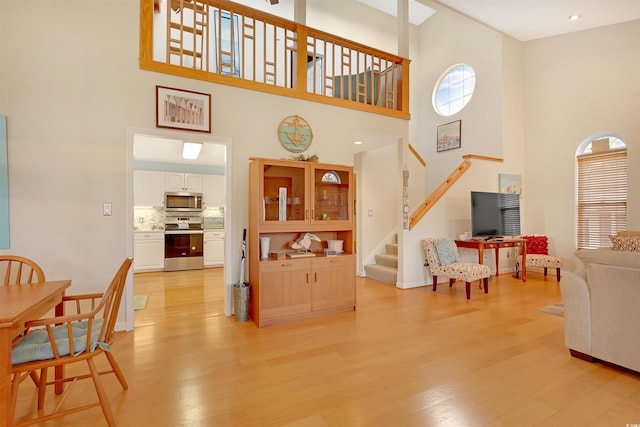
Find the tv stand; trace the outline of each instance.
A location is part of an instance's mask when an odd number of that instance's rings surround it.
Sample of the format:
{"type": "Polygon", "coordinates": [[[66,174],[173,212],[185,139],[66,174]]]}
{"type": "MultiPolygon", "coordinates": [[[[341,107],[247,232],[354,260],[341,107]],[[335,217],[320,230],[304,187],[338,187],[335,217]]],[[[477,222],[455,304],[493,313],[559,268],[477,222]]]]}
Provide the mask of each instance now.
{"type": "Polygon", "coordinates": [[[495,249],[496,271],[496,276],[499,276],[499,249],[501,248],[520,247],[522,256],[521,275],[522,281],[526,283],[526,243],[524,239],[498,238],[482,238],[484,239],[468,240],[455,240],[456,246],[463,248],[476,249],[478,252],[478,263],[483,264],[485,249],[495,249]]]}

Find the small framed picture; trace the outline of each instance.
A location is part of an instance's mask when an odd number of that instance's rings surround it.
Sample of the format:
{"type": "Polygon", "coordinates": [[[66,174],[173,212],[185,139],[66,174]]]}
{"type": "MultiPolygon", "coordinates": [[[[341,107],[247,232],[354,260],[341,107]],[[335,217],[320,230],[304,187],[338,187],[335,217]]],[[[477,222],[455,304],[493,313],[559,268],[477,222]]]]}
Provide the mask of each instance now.
{"type": "Polygon", "coordinates": [[[461,121],[459,120],[453,122],[441,125],[437,127],[437,152],[445,151],[447,150],[459,148],[461,147],[461,121]]]}
{"type": "Polygon", "coordinates": [[[499,174],[499,193],[521,194],[522,190],[522,176],[518,174],[499,174]]]}
{"type": "Polygon", "coordinates": [[[160,128],[164,128],[185,130],[211,133],[211,95],[209,94],[160,86],[156,86],[156,127],[160,128]]]}

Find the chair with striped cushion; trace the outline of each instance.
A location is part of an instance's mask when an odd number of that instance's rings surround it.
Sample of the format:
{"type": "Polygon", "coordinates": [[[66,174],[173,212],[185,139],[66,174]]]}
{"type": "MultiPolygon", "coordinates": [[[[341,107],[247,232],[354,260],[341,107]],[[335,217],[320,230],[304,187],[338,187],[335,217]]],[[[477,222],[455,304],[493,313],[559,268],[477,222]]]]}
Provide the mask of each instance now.
{"type": "MultiPolygon", "coordinates": [[[[548,238],[544,235],[524,235],[520,237],[526,241],[526,263],[527,271],[531,268],[543,268],[545,278],[547,275],[548,268],[554,268],[556,271],[557,282],[560,282],[561,274],[561,269],[563,265],[562,259],[548,254],[548,238]]],[[[516,259],[518,264],[521,265],[522,261],[522,256],[518,255],[516,259]]]]}
{"type": "Polygon", "coordinates": [[[466,286],[466,298],[470,299],[471,282],[482,279],[484,287],[484,294],[488,293],[488,280],[491,274],[488,266],[478,263],[460,262],[459,259],[456,246],[454,240],[441,238],[436,239],[432,238],[427,238],[422,241],[423,249],[425,253],[426,259],[425,265],[429,267],[433,278],[433,290],[435,293],[437,286],[437,276],[444,276],[449,278],[449,284],[451,288],[457,279],[464,281],[466,286]]]}

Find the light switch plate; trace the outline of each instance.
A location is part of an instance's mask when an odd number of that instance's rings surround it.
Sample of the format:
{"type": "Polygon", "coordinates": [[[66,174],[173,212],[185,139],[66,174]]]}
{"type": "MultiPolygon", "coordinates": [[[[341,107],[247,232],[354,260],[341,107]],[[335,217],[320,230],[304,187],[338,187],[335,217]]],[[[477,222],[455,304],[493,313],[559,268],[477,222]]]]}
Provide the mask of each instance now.
{"type": "Polygon", "coordinates": [[[103,203],[103,216],[111,216],[112,214],[112,204],[110,203],[103,203]]]}

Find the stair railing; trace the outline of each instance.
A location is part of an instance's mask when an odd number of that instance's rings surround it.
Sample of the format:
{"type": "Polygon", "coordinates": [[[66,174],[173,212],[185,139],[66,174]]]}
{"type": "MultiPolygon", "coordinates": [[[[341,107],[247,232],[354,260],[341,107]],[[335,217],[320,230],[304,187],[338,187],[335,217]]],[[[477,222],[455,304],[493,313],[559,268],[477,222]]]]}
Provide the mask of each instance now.
{"type": "Polygon", "coordinates": [[[140,69],[158,72],[354,109],[409,120],[409,60],[389,53],[226,0],[173,0],[162,2],[155,0],[140,0],[140,69]]]}
{"type": "Polygon", "coordinates": [[[430,196],[413,211],[409,218],[409,229],[411,230],[424,216],[436,203],[471,166],[471,159],[494,161],[502,162],[504,160],[499,158],[475,155],[465,155],[461,164],[435,189],[430,196]]]}

